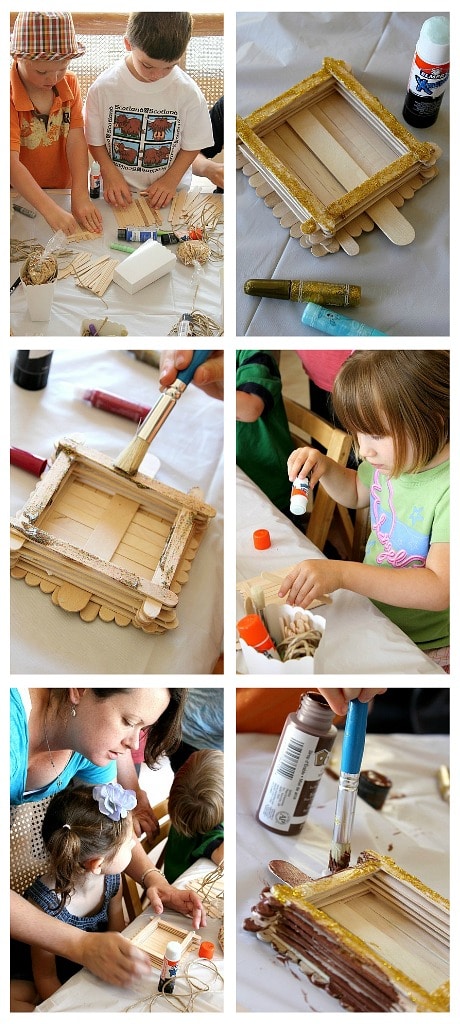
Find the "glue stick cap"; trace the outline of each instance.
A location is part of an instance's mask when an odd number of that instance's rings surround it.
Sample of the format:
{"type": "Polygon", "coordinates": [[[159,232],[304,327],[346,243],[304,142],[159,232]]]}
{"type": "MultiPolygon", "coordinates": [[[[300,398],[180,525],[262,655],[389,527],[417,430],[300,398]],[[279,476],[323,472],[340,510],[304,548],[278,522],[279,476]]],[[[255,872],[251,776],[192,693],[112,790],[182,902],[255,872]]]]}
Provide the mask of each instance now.
{"type": "Polygon", "coordinates": [[[119,228],[117,232],[117,236],[118,240],[126,240],[126,229],[124,228],[119,228]]]}
{"type": "Polygon", "coordinates": [[[237,627],[240,637],[251,647],[253,647],[262,652],[273,648],[273,642],[266,628],[259,615],[253,613],[244,617],[237,622],[237,627]]]}
{"type": "Polygon", "coordinates": [[[181,944],[174,940],[167,943],[164,955],[166,960],[173,962],[177,962],[180,960],[181,952],[181,944]]]}
{"type": "Polygon", "coordinates": [[[271,545],[271,540],[269,531],[265,529],[259,529],[253,532],[253,539],[254,547],[260,550],[269,548],[271,545]]]}
{"type": "Polygon", "coordinates": [[[199,958],[212,959],[214,952],[215,947],[213,943],[209,941],[203,941],[200,945],[198,954],[199,958]]]}

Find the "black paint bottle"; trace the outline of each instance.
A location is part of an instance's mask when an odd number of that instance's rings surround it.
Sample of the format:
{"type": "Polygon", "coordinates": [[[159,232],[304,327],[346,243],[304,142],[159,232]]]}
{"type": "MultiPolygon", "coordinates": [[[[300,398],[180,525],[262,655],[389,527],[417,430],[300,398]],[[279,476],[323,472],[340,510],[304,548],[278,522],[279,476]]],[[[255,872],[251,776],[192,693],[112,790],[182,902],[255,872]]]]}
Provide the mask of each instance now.
{"type": "Polygon", "coordinates": [[[28,390],[39,390],[44,388],[47,383],[53,353],[52,350],[17,350],[13,371],[13,380],[16,385],[28,390]]]}
{"type": "Polygon", "coordinates": [[[293,835],[299,833],[307,817],[312,801],[328,760],[337,732],[333,722],[334,713],[322,695],[313,692],[302,694],[297,712],[288,714],[262,794],[256,816],[259,823],[271,831],[284,835],[293,835]]]}
{"type": "Polygon", "coordinates": [[[449,76],[449,19],[441,16],[428,18],[422,25],[410,72],[403,112],[403,116],[408,124],[417,128],[429,127],[436,121],[449,76]]]}

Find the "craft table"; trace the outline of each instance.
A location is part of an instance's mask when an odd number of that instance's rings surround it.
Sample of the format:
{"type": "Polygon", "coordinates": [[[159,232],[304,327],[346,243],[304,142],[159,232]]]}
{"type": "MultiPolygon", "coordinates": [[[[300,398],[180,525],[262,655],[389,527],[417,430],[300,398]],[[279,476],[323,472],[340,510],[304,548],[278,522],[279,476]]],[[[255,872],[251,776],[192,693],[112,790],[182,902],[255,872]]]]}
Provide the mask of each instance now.
{"type": "MultiPolygon", "coordinates": [[[[159,971],[153,967],[153,981],[139,981],[137,988],[124,989],[105,983],[87,970],[83,969],[67,982],[51,997],[39,1005],[34,1012],[73,1012],[77,1013],[100,1012],[125,1012],[139,1000],[147,1000],[157,994],[159,971]]],[[[190,973],[199,978],[202,983],[211,987],[209,992],[200,993],[193,1003],[193,1012],[223,1012],[224,1006],[223,982],[200,962],[190,973]]],[[[197,933],[200,941],[211,941],[215,947],[213,962],[222,977],[224,970],[224,957],[217,938],[222,919],[208,917],[206,926],[197,933]]],[[[213,870],[213,862],[205,858],[201,858],[177,879],[175,885],[183,889],[188,880],[201,878],[213,870]]],[[[182,973],[186,965],[197,959],[198,950],[189,950],[182,956],[173,995],[181,996],[185,1002],[191,991],[182,973]]],[[[154,917],[152,910],[148,909],[126,927],[124,934],[130,939],[154,917]]],[[[166,908],[160,920],[182,928],[192,928],[190,919],[166,908]]],[[[167,998],[158,998],[151,1012],[176,1013],[179,1009],[167,998]]],[[[144,1004],[132,1008],[132,1012],[147,1012],[144,1004]]]]}
{"type": "MultiPolygon", "coordinates": [[[[199,268],[183,265],[178,259],[171,272],[132,295],[112,281],[102,298],[78,286],[74,275],[56,281],[53,305],[49,322],[31,321],[28,316],[25,298],[21,284],[17,287],[10,300],[10,314],[11,330],[15,336],[80,336],[82,320],[89,318],[103,319],[106,315],[110,320],[125,326],[129,336],[167,336],[184,312],[198,309],[222,327],[223,320],[223,260],[208,260],[207,264],[199,268]]],[[[91,239],[68,244],[73,252],[90,252],[94,257],[107,256],[120,261],[127,258],[127,254],[110,248],[111,243],[116,242],[118,226],[113,210],[102,197],[96,201],[103,218],[103,233],[91,239]]],[[[21,240],[33,238],[41,244],[46,245],[53,233],[44,218],[38,214],[33,220],[15,211],[10,226],[10,237],[21,240]]],[[[70,190],[48,190],[59,205],[70,212],[70,190]]],[[[10,285],[19,277],[22,262],[14,262],[10,269],[10,285]]],[[[159,212],[164,230],[170,230],[167,219],[169,206],[159,212]]],[[[223,240],[223,227],[219,225],[219,237],[223,240]]],[[[21,205],[28,206],[19,196],[16,201],[21,205]]],[[[169,246],[168,251],[174,252],[178,246],[169,246]]],[[[202,191],[210,191],[204,183],[202,191]]],[[[131,243],[136,250],[140,243],[131,243]]]]}
{"type": "MultiPolygon", "coordinates": [[[[236,962],[238,1010],[252,1012],[345,1012],[337,1000],[309,982],[295,965],[286,963],[252,933],[243,930],[242,924],[256,902],[262,888],[277,881],[268,868],[271,859],[287,860],[315,878],[327,870],[337,792],[337,781],[323,774],[305,825],[297,836],[280,836],[265,829],[254,818],[278,737],[260,734],[237,735],[237,923],[237,958],[236,962]]],[[[449,736],[403,734],[381,735],[367,733],[362,768],[380,771],[392,780],[393,786],[382,809],[376,811],[361,799],[357,799],[352,840],[351,867],[361,852],[368,848],[393,859],[402,868],[445,897],[449,897],[449,805],[442,800],[436,784],[436,771],[443,764],[449,764],[449,736]]],[[[338,732],[329,763],[339,772],[342,732],[338,732]]]]}
{"type": "MultiPolygon", "coordinates": [[[[156,456],[161,462],[155,478],[183,492],[197,485],[202,489],[205,501],[217,510],[204,535],[177,603],[179,626],[162,634],[146,634],[130,625],[124,628],[97,620],[91,623],[82,622],[79,616],[55,607],[49,596],[19,580],[11,580],[11,672],[16,673],[121,673],[140,674],[211,673],[223,646],[223,403],[210,398],[194,385],[190,385],[160,430],[140,468],[149,475],[149,456],[156,456]]],[[[62,348],[54,351],[47,387],[40,391],[30,392],[11,383],[11,444],[46,459],[53,455],[55,442],[75,432],[90,446],[114,458],[124,449],[137,432],[135,422],[95,408],[75,396],[75,389],[100,388],[148,407],[154,405],[158,397],[158,370],[138,360],[127,351],[101,350],[88,341],[79,350],[62,348]]],[[[18,512],[38,480],[21,469],[11,467],[11,514],[18,512]]]]}
{"type": "Polygon", "coordinates": [[[236,335],[323,338],[323,333],[301,324],[304,303],[265,298],[260,299],[244,294],[244,282],[250,278],[308,280],[361,285],[361,305],[345,314],[391,336],[449,336],[449,84],[435,125],[422,130],[408,126],[401,115],[413,55],[422,23],[431,16],[431,12],[337,12],[331,13],[265,12],[239,12],[236,17],[236,112],[243,118],[319,70],[325,56],[346,61],[363,87],[378,99],[418,140],[436,143],[444,151],[437,164],[439,175],[406,201],[400,212],[415,229],[415,241],[402,247],[391,243],[377,227],[358,238],[360,253],[353,257],[342,251],[316,258],[288,234],[240,170],[236,173],[237,249],[236,274],[236,335]]]}
{"type": "MultiPolygon", "coordinates": [[[[445,673],[366,598],[342,589],[332,595],[332,604],[313,609],[326,620],[325,631],[314,660],[316,674],[362,674],[371,673],[406,674],[445,673]]],[[[288,569],[304,559],[326,557],[269,500],[238,466],[236,472],[236,544],[237,582],[253,578],[260,573],[288,569]],[[253,531],[267,528],[271,538],[271,548],[262,551],[254,548],[253,531]]],[[[237,621],[244,613],[243,597],[237,591],[237,621]]],[[[237,653],[237,671],[243,673],[247,672],[241,652],[237,653]]]]}

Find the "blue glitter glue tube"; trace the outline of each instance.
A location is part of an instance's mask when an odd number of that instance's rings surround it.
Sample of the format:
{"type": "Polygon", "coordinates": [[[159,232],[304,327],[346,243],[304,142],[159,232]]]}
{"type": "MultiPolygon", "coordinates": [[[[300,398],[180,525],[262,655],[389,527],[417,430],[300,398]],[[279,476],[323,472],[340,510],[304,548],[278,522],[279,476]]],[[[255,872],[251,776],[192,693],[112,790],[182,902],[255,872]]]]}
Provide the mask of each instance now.
{"type": "Polygon", "coordinates": [[[348,318],[337,312],[323,307],[310,301],[305,307],[301,318],[304,325],[309,326],[326,334],[338,336],[388,336],[383,332],[379,331],[353,319],[348,318]]]}

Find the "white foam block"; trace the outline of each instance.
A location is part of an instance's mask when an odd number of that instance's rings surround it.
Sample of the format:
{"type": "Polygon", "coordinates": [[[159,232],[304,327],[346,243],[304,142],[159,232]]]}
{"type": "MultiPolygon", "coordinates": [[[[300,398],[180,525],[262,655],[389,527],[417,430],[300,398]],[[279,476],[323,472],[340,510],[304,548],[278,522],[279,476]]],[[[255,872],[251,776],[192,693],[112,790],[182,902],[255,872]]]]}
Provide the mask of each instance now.
{"type": "Polygon", "coordinates": [[[114,272],[113,280],[129,293],[133,294],[171,271],[176,261],[176,256],[169,250],[157,241],[150,239],[140,245],[138,249],[120,262],[114,272]]]}

